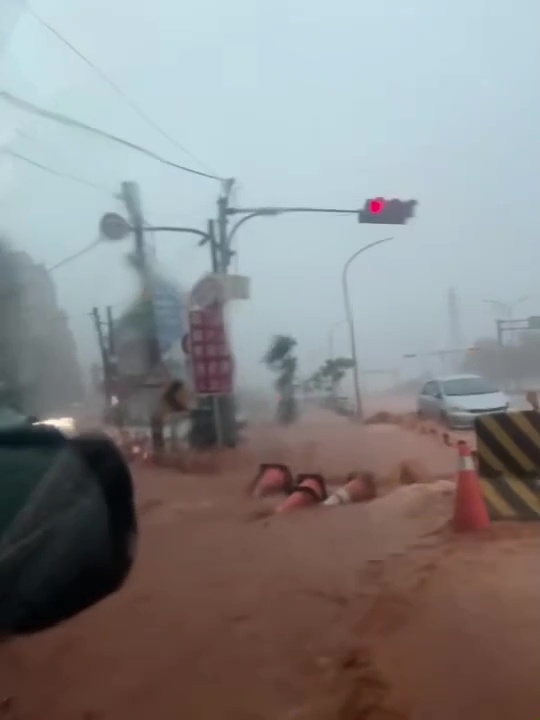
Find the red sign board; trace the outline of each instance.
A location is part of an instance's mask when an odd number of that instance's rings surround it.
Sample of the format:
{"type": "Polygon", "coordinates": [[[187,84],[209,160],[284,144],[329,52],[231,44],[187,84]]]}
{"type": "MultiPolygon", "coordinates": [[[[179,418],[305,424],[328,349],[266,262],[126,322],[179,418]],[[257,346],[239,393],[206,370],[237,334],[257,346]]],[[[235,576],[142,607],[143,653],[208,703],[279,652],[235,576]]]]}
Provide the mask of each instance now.
{"type": "Polygon", "coordinates": [[[189,311],[190,331],[189,346],[195,390],[198,394],[207,395],[220,395],[232,393],[233,379],[233,360],[228,345],[223,310],[222,306],[215,306],[211,308],[189,311]]]}

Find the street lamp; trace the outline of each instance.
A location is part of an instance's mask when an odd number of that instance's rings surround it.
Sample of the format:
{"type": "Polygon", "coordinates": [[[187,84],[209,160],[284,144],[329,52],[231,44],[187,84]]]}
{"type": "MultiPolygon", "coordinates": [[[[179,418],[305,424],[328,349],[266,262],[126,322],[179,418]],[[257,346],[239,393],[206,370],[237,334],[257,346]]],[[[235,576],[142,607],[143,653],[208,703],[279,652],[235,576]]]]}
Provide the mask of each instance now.
{"type": "Polygon", "coordinates": [[[222,198],[220,204],[220,215],[223,214],[223,224],[225,224],[227,216],[240,215],[244,215],[233,227],[225,239],[225,243],[226,247],[221,247],[223,267],[223,271],[226,272],[231,258],[233,254],[231,247],[232,241],[238,230],[245,222],[257,217],[273,217],[284,214],[309,213],[319,213],[343,215],[348,214],[358,214],[357,210],[330,208],[302,207],[268,207],[246,208],[237,208],[227,207],[226,199],[222,198]]]}
{"type": "MultiPolygon", "coordinates": [[[[232,242],[237,232],[243,224],[252,219],[258,217],[272,217],[280,214],[279,210],[272,208],[261,208],[244,216],[234,224],[229,233],[227,239],[227,246],[225,250],[226,256],[223,260],[224,267],[226,268],[232,255],[236,253],[232,249],[232,242]]],[[[238,271],[238,263],[235,261],[235,267],[237,273],[238,271]]]]}
{"type": "Polygon", "coordinates": [[[371,243],[353,253],[345,263],[342,272],[342,285],[347,324],[349,328],[352,360],[353,360],[353,377],[355,394],[356,416],[358,420],[362,420],[362,405],[359,381],[358,359],[357,358],[354,319],[353,312],[348,287],[348,271],[353,261],[359,256],[370,249],[383,243],[393,240],[393,237],[388,237],[371,243]]]}
{"type": "Polygon", "coordinates": [[[232,245],[232,241],[235,235],[238,230],[244,223],[253,218],[258,217],[278,216],[281,212],[277,209],[271,208],[261,208],[243,217],[232,227],[228,236],[228,247],[230,248],[232,245]]]}

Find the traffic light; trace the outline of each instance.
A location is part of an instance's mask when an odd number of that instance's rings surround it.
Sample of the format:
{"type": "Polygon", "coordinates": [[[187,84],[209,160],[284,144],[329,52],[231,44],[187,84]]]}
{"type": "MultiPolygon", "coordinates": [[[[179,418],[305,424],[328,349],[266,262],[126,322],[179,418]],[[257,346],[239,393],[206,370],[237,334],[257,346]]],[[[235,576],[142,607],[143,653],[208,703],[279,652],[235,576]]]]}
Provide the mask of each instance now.
{"type": "Polygon", "coordinates": [[[405,201],[397,199],[393,199],[387,200],[381,197],[369,199],[366,201],[363,209],[359,211],[359,223],[382,224],[387,225],[404,224],[414,216],[415,208],[417,204],[417,200],[411,200],[405,201]]]}

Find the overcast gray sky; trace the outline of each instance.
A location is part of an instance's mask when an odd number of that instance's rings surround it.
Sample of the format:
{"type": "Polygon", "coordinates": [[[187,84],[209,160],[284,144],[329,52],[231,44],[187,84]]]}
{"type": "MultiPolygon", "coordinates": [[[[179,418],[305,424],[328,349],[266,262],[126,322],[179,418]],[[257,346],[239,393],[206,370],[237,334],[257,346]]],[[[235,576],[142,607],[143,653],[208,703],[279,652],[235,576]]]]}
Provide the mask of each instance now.
{"type": "MultiPolygon", "coordinates": [[[[29,0],[31,6],[113,79],[168,132],[220,175],[237,177],[237,205],[319,205],[353,208],[374,194],[419,199],[417,219],[406,227],[382,228],[357,224],[354,217],[297,216],[255,220],[238,233],[239,270],[252,278],[252,299],[233,309],[234,336],[244,377],[266,377],[259,360],[273,332],[295,334],[303,367],[308,372],[326,359],[329,327],[344,317],[340,280],[343,263],[360,245],[393,233],[395,240],[361,257],[350,272],[360,358],[363,368],[397,366],[403,353],[449,346],[447,290],[454,285],[460,298],[464,340],[494,332],[493,314],[482,298],[512,299],[538,291],[540,256],[537,213],[540,190],[540,3],[536,0],[380,0],[374,4],[355,0],[185,0],[154,0],[137,8],[126,0],[29,0]]],[[[192,224],[202,228],[214,210],[219,185],[159,165],[128,150],[11,109],[0,101],[0,142],[44,164],[102,185],[103,191],[81,186],[0,155],[0,228],[38,260],[51,264],[95,239],[100,214],[119,209],[111,194],[125,178],[140,182],[148,220],[161,224],[192,224]]],[[[161,137],[69,50],[31,18],[17,0],[0,0],[1,85],[6,90],[144,145],[176,161],[201,169],[201,165],[161,137]]],[[[60,301],[68,309],[83,357],[97,355],[87,313],[93,305],[125,305],[133,288],[121,260],[124,248],[105,246],[55,272],[60,301]]],[[[158,257],[183,287],[189,287],[208,266],[207,254],[188,236],[162,235],[157,240],[158,257]]],[[[348,355],[345,330],[336,330],[336,349],[348,355]]],[[[524,313],[540,312],[540,295],[522,308],[524,313]]]]}

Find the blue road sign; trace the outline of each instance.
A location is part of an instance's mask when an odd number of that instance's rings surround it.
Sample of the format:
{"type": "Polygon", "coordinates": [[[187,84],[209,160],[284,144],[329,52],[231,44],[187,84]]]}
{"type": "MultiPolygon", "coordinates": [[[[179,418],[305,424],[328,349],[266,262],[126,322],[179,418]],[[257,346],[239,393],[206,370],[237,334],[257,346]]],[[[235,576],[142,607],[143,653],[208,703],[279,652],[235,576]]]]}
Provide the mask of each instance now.
{"type": "Polygon", "coordinates": [[[158,284],[153,291],[153,306],[157,337],[162,355],[165,354],[172,348],[175,343],[180,342],[186,332],[185,317],[185,308],[180,293],[173,287],[167,284],[158,284]]]}

